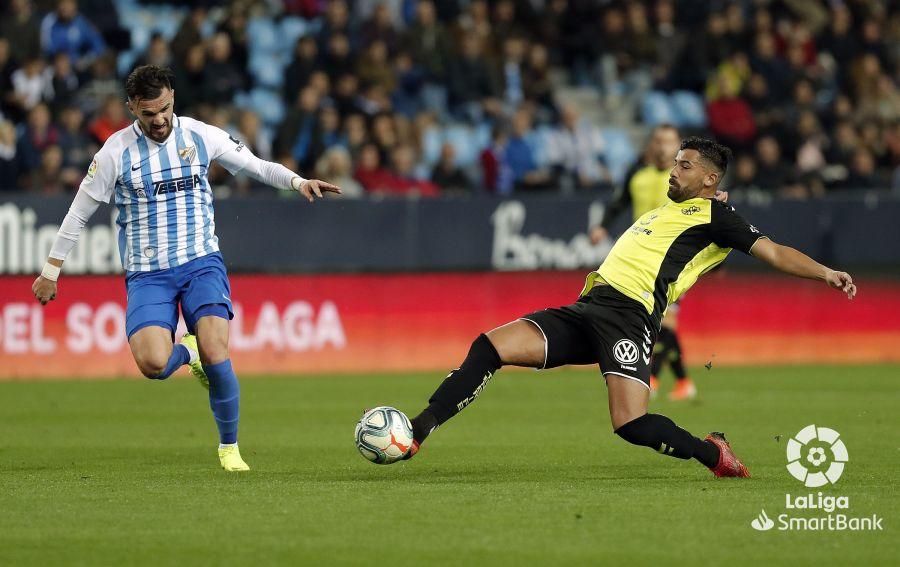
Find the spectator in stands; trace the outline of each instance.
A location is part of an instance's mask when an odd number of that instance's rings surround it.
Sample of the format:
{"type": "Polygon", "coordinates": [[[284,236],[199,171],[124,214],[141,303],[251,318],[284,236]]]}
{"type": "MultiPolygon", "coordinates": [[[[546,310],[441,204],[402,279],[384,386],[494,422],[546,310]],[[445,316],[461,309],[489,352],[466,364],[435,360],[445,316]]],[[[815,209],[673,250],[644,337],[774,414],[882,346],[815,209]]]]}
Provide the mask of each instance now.
{"type": "Polygon", "coordinates": [[[498,97],[500,79],[493,66],[487,62],[482,47],[483,43],[478,37],[466,36],[461,39],[461,51],[458,57],[453,58],[450,65],[449,80],[449,98],[453,114],[459,118],[473,122],[479,122],[486,116],[496,116],[502,110],[498,97]]]}
{"type": "Polygon", "coordinates": [[[204,86],[203,97],[204,101],[216,105],[230,104],[235,94],[246,88],[245,75],[231,59],[231,40],[225,32],[218,32],[210,40],[208,52],[208,59],[205,65],[203,82],[204,86]]]}
{"type": "Polygon", "coordinates": [[[352,175],[352,161],[349,153],[345,147],[335,146],[326,150],[317,162],[315,169],[316,177],[341,186],[341,199],[362,197],[366,193],[363,187],[352,175]]]}
{"type": "Polygon", "coordinates": [[[757,143],[756,148],[758,167],[755,183],[763,189],[775,193],[780,192],[784,187],[793,182],[792,170],[782,159],[781,146],[773,135],[767,135],[760,138],[757,143]]]}
{"type": "Polygon", "coordinates": [[[388,190],[392,182],[392,176],[389,170],[383,167],[380,153],[377,145],[371,143],[367,143],[361,147],[357,163],[357,167],[354,173],[354,178],[370,193],[382,192],[388,190]]]}
{"type": "Polygon", "coordinates": [[[333,105],[328,105],[322,107],[318,115],[318,120],[313,138],[313,155],[318,156],[322,155],[329,149],[336,146],[345,146],[345,139],[341,127],[340,116],[333,105]]]}
{"type": "Polygon", "coordinates": [[[439,188],[433,183],[427,180],[419,179],[416,173],[416,158],[415,149],[407,144],[399,144],[391,152],[392,175],[387,188],[388,193],[400,195],[416,195],[426,197],[437,197],[440,193],[439,188]]]}
{"type": "Polygon", "coordinates": [[[852,160],[848,177],[839,187],[845,189],[887,189],[890,183],[889,179],[878,171],[875,158],[871,151],[863,147],[859,147],[854,153],[852,160]]]}
{"type": "Polygon", "coordinates": [[[67,53],[77,70],[85,71],[96,58],[103,54],[106,48],[105,43],[100,33],[88,19],[78,12],[78,7],[75,0],[59,0],[55,11],[46,15],[41,23],[41,43],[44,54],[51,56],[61,52],[67,53]]]}
{"type": "Polygon", "coordinates": [[[514,111],[524,100],[524,92],[523,65],[527,44],[523,37],[515,36],[506,39],[503,44],[503,58],[500,65],[501,97],[508,112],[514,111]]]}
{"type": "Polygon", "coordinates": [[[63,162],[62,166],[68,176],[73,176],[79,180],[84,176],[93,157],[99,147],[84,130],[84,114],[78,107],[70,106],[62,109],[60,113],[60,125],[58,143],[63,155],[63,162]]]}
{"type": "Polygon", "coordinates": [[[138,59],[135,63],[132,69],[142,65],[148,64],[169,67],[172,65],[172,56],[168,43],[161,33],[154,33],[151,37],[147,50],[138,59]]]}
{"type": "Polygon", "coordinates": [[[66,53],[58,53],[53,59],[51,86],[53,92],[53,96],[51,104],[53,109],[58,110],[73,103],[80,87],[80,81],[71,64],[69,57],[66,53]]]}
{"type": "Polygon", "coordinates": [[[302,36],[295,44],[293,59],[285,71],[284,75],[283,94],[284,100],[289,103],[295,100],[301,88],[308,84],[309,79],[313,72],[322,69],[318,59],[319,55],[318,44],[312,36],[302,36]]]}
{"type": "MultiPolygon", "coordinates": [[[[62,152],[59,146],[55,145],[51,145],[44,149],[40,156],[39,168],[31,174],[31,190],[43,194],[58,194],[75,188],[75,184],[68,184],[64,178],[62,173],[62,152]]],[[[70,177],[69,182],[73,181],[70,177]]]]}
{"type": "Polygon", "coordinates": [[[486,0],[472,0],[464,13],[457,19],[452,31],[457,46],[462,46],[462,52],[466,50],[464,42],[468,39],[474,39],[478,44],[477,51],[489,59],[496,59],[497,53],[494,49],[492,31],[492,25],[490,20],[488,4],[486,0]]]}
{"type": "Polygon", "coordinates": [[[506,44],[509,39],[515,37],[523,37],[527,35],[527,31],[520,20],[517,20],[516,5],[512,0],[499,0],[494,4],[493,15],[493,26],[492,39],[494,44],[493,48],[493,52],[499,54],[504,53],[506,44]]]}
{"type": "Polygon", "coordinates": [[[549,122],[555,118],[555,107],[553,95],[554,86],[550,74],[549,52],[546,46],[535,42],[530,47],[525,67],[523,71],[523,89],[525,99],[537,105],[538,109],[538,117],[540,122],[549,122]]]}
{"type": "Polygon", "coordinates": [[[343,34],[334,34],[329,38],[322,68],[328,73],[329,77],[333,80],[345,74],[352,74],[355,69],[355,62],[348,37],[343,34]]]}
{"type": "Polygon", "coordinates": [[[390,54],[396,53],[399,47],[400,37],[394,25],[391,13],[386,3],[379,3],[375,7],[370,18],[365,21],[361,27],[360,34],[362,45],[364,49],[371,45],[377,41],[383,42],[390,54]]]}
{"type": "Polygon", "coordinates": [[[39,104],[52,100],[53,96],[51,71],[47,69],[42,58],[33,58],[26,61],[22,67],[12,73],[11,80],[15,103],[22,111],[27,112],[39,104]]]}
{"type": "MultiPolygon", "coordinates": [[[[346,0],[330,0],[325,8],[323,21],[318,35],[319,50],[323,52],[329,49],[333,39],[336,36],[342,36],[346,39],[357,37],[356,31],[352,28],[348,6],[346,0]]],[[[348,53],[351,46],[348,41],[348,53]]]]}
{"type": "Polygon", "coordinates": [[[415,63],[425,71],[427,81],[435,83],[442,83],[445,79],[451,54],[451,44],[449,34],[441,23],[437,21],[434,3],[430,0],[420,0],[416,6],[416,15],[414,23],[408,27],[402,38],[403,49],[410,53],[415,63]]]}
{"type": "Polygon", "coordinates": [[[188,16],[183,19],[179,28],[171,42],[170,48],[175,61],[185,61],[189,51],[193,47],[202,44],[204,39],[203,31],[204,23],[207,17],[207,11],[204,3],[194,3],[188,16]]]}
{"type": "Polygon", "coordinates": [[[454,145],[445,142],[442,146],[439,160],[435,165],[431,173],[431,181],[438,187],[443,194],[468,194],[473,191],[472,182],[463,170],[456,164],[456,151],[454,145]]]}
{"type": "Polygon", "coordinates": [[[206,61],[206,50],[202,44],[198,44],[189,48],[184,57],[173,69],[175,78],[175,90],[177,94],[177,111],[181,114],[190,114],[203,101],[204,91],[204,72],[206,61]]]}
{"type": "Polygon", "coordinates": [[[396,85],[396,75],[389,60],[387,44],[380,40],[376,40],[365,49],[358,61],[355,73],[362,83],[368,86],[375,85],[387,93],[393,92],[396,85]]]}
{"type": "Polygon", "coordinates": [[[6,120],[0,115],[0,179],[7,180],[0,185],[0,191],[12,189],[16,187],[15,181],[19,176],[19,172],[20,160],[17,159],[17,148],[15,127],[12,122],[6,120]]]}
{"type": "Polygon", "coordinates": [[[500,195],[508,195],[512,193],[514,186],[514,179],[512,169],[506,160],[506,150],[509,138],[505,124],[498,123],[492,128],[490,145],[481,152],[479,159],[482,169],[483,184],[488,191],[500,195]]]}
{"type": "Polygon", "coordinates": [[[115,58],[111,53],[97,58],[91,66],[90,77],[77,94],[77,103],[88,116],[97,112],[102,102],[112,95],[120,100],[125,100],[126,96],[123,90],[122,81],[116,74],[115,65],[115,58]]]}
{"type": "Polygon", "coordinates": [[[714,93],[707,106],[707,113],[710,131],[724,143],[737,150],[750,149],[757,132],[752,110],[749,104],[738,95],[741,81],[728,76],[727,72],[720,72],[712,79],[717,82],[714,93]]]}
{"type": "Polygon", "coordinates": [[[249,2],[231,2],[224,21],[218,27],[217,32],[226,34],[229,38],[230,52],[229,60],[235,65],[236,69],[243,74],[243,85],[248,85],[252,82],[248,67],[249,57],[249,38],[247,32],[249,2]]]}
{"type": "Polygon", "coordinates": [[[728,191],[734,191],[735,196],[743,199],[743,195],[761,192],[762,188],[757,184],[757,165],[752,155],[748,154],[740,154],[735,161],[733,178],[731,183],[727,185],[728,191]]]}
{"type": "Polygon", "coordinates": [[[419,113],[423,106],[422,95],[425,82],[424,73],[414,63],[410,54],[401,50],[394,59],[394,66],[393,71],[396,77],[397,85],[391,96],[391,103],[395,111],[408,117],[412,117],[419,113]]]}
{"type": "Polygon", "coordinates": [[[234,136],[242,142],[256,155],[262,159],[270,160],[272,155],[272,146],[270,141],[263,130],[260,118],[258,114],[251,110],[242,110],[238,116],[237,127],[234,132],[234,136]]]}
{"type": "Polygon", "coordinates": [[[320,99],[319,93],[313,87],[305,87],[300,92],[295,107],[291,109],[279,129],[276,137],[275,148],[277,154],[285,153],[290,154],[301,170],[308,169],[313,166],[316,158],[312,152],[313,137],[317,126],[317,117],[320,99]]]}
{"type": "Polygon", "coordinates": [[[529,138],[532,124],[530,113],[527,109],[522,108],[515,113],[512,120],[512,132],[508,140],[503,158],[505,163],[511,169],[515,191],[551,189],[551,179],[549,171],[539,167],[533,146],[529,138]]]}
{"type": "Polygon", "coordinates": [[[102,145],[113,134],[119,130],[128,126],[131,121],[126,114],[124,105],[121,99],[114,96],[109,96],[104,101],[99,114],[88,126],[88,130],[97,144],[102,145]]]}
{"type": "Polygon", "coordinates": [[[770,94],[775,100],[782,100],[788,93],[791,73],[787,64],[777,56],[775,40],[770,33],[758,33],[755,42],[755,49],[751,61],[751,65],[755,73],[759,73],[765,80],[770,94]]]}
{"type": "Polygon", "coordinates": [[[563,106],[560,113],[562,122],[553,132],[547,146],[548,160],[554,167],[554,171],[561,177],[560,181],[571,187],[586,189],[610,184],[609,174],[602,161],[605,145],[602,134],[597,127],[586,120],[582,120],[576,107],[570,104],[563,106]]]}
{"type": "Polygon", "coordinates": [[[5,38],[9,43],[11,58],[16,61],[21,62],[41,55],[40,23],[30,0],[11,0],[7,10],[0,20],[0,38],[5,38]]]}
{"type": "Polygon", "coordinates": [[[59,142],[59,130],[51,121],[51,117],[48,107],[43,103],[38,103],[29,111],[26,125],[19,139],[16,153],[19,161],[18,171],[20,175],[28,175],[39,167],[43,151],[59,142]]]}
{"type": "Polygon", "coordinates": [[[369,142],[369,137],[365,117],[358,113],[348,114],[344,121],[344,137],[347,148],[354,159],[357,158],[363,146],[369,142]]]}
{"type": "Polygon", "coordinates": [[[12,61],[9,41],[0,35],[0,114],[5,113],[15,112],[19,110],[11,79],[13,73],[16,69],[15,63],[12,61]]]}

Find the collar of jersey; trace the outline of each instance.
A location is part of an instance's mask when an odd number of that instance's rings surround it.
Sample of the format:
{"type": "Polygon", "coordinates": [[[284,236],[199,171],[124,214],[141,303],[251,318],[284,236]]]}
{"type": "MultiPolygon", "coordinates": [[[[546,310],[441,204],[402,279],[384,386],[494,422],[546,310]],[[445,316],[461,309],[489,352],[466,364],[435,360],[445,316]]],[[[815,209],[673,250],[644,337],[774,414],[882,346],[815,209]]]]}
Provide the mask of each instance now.
{"type": "Polygon", "coordinates": [[[172,137],[174,133],[174,127],[180,127],[180,120],[178,116],[173,113],[173,119],[172,121],[174,125],[172,131],[165,141],[161,143],[155,141],[146,136],[144,132],[140,129],[139,123],[137,119],[133,122],[132,126],[136,134],[140,137],[145,137],[147,141],[152,143],[158,146],[162,146],[167,144],[172,137]]]}

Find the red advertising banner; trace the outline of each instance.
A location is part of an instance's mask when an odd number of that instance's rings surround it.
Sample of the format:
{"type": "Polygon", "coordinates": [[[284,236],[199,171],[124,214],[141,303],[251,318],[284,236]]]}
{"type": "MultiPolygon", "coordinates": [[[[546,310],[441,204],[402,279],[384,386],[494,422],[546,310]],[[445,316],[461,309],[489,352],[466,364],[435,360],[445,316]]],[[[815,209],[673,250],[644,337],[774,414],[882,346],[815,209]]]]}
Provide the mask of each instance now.
{"type": "MultiPolygon", "coordinates": [[[[231,327],[230,345],[236,369],[245,374],[397,371],[451,368],[461,360],[476,335],[531,311],[572,302],[583,285],[583,272],[384,275],[231,276],[236,315],[231,327]]],[[[705,277],[686,297],[680,315],[683,339],[689,363],[748,364],[823,362],[831,363],[900,361],[900,282],[861,281],[859,298],[852,301],[818,283],[773,276],[717,275],[705,277]]],[[[0,379],[137,376],[124,332],[125,290],[122,276],[63,277],[57,300],[43,308],[31,297],[31,277],[0,277],[0,379]]]]}

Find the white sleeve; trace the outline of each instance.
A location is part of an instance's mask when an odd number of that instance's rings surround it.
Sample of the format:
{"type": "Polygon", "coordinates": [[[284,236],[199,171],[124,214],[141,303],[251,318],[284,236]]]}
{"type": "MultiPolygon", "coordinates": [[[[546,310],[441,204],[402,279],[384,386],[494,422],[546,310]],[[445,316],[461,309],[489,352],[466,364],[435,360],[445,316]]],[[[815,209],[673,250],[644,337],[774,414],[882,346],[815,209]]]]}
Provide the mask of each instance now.
{"type": "Polygon", "coordinates": [[[108,202],[113,194],[115,186],[116,179],[118,175],[115,161],[110,151],[104,146],[95,155],[89,167],[87,172],[80,185],[79,192],[84,191],[91,197],[96,200],[102,202],[108,202]]]}
{"type": "Polygon", "coordinates": [[[280,164],[263,160],[254,155],[243,143],[236,139],[220,128],[207,124],[207,141],[210,148],[210,159],[214,159],[233,174],[241,172],[262,183],[283,190],[292,190],[296,189],[292,184],[293,178],[299,178],[300,182],[305,181],[302,177],[280,164]]]}
{"type": "Polygon", "coordinates": [[[250,158],[239,171],[260,182],[281,190],[296,190],[299,186],[299,184],[306,180],[283,165],[279,163],[263,160],[252,154],[249,150],[245,150],[248,157],[250,158]],[[298,178],[297,187],[293,187],[293,178],[298,178]]]}
{"type": "Polygon", "coordinates": [[[89,219],[102,203],[96,199],[82,186],[77,193],[61,225],[50,252],[50,257],[56,259],[64,261],[68,255],[77,243],[81,232],[89,219]]]}

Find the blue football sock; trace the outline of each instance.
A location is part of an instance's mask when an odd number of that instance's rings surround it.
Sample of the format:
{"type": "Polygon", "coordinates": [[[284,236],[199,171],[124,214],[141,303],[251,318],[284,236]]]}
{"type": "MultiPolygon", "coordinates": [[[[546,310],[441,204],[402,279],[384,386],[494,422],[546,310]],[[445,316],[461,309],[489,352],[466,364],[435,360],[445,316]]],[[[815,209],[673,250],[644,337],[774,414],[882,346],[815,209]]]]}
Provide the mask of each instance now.
{"type": "Polygon", "coordinates": [[[190,354],[188,350],[184,345],[176,344],[173,349],[166,366],[161,373],[154,377],[154,379],[163,380],[167,378],[179,368],[190,361],[190,354]]]}
{"type": "Polygon", "coordinates": [[[237,378],[233,370],[230,359],[214,365],[204,365],[203,368],[209,380],[209,395],[210,405],[219,431],[220,443],[225,444],[232,444],[237,442],[237,436],[239,416],[239,386],[237,378]]]}

